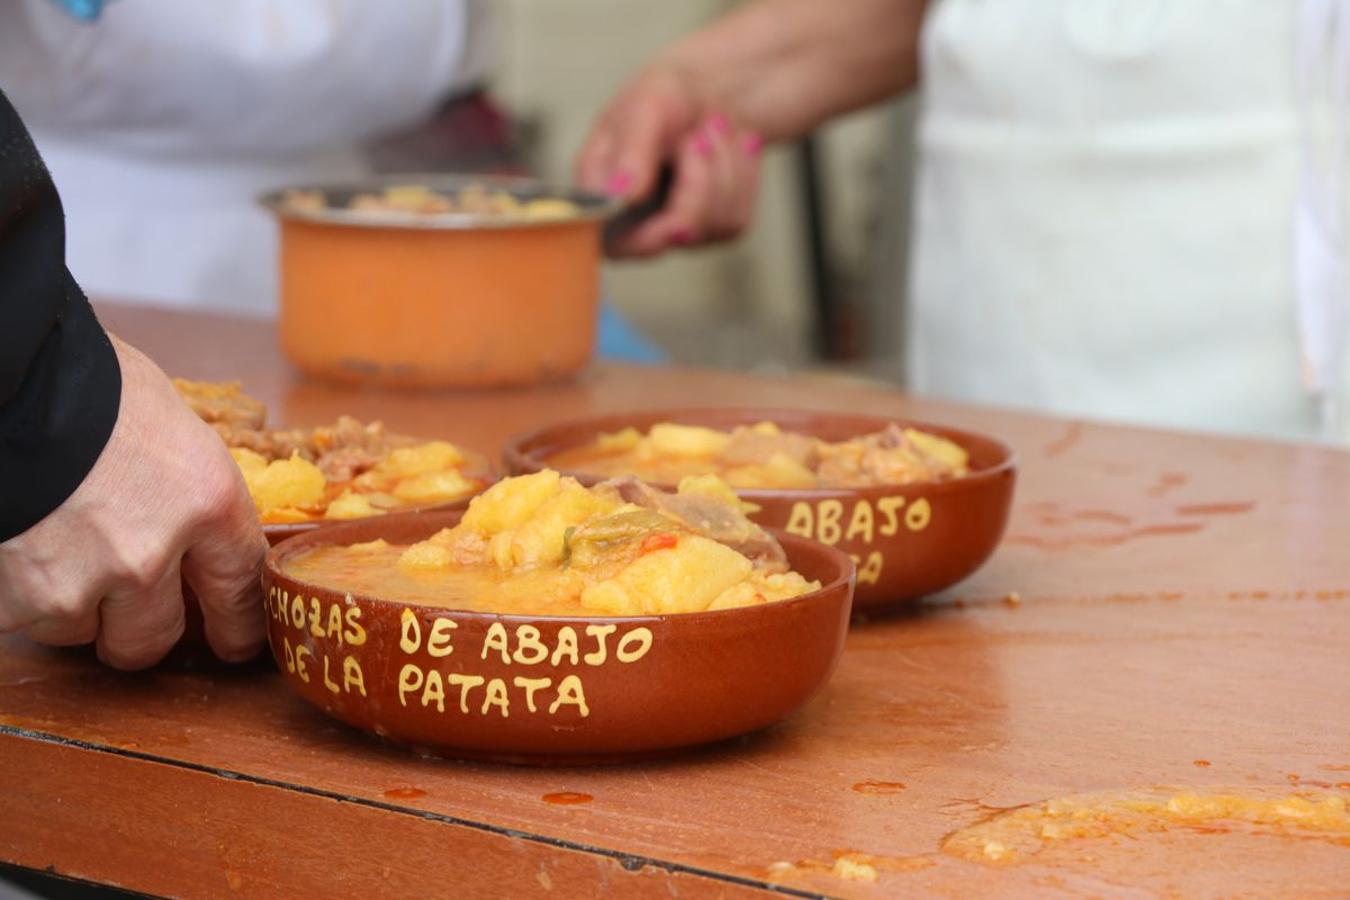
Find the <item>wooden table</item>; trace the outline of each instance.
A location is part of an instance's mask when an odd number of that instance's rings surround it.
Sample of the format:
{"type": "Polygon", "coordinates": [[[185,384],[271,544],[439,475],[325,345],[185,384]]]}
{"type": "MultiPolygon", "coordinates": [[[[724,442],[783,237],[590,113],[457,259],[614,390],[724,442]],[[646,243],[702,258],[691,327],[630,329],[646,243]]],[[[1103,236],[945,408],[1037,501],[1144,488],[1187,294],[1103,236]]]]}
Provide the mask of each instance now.
{"type": "Polygon", "coordinates": [[[975,578],[906,612],[856,624],[833,682],[801,712],[761,735],[663,762],[591,769],[527,769],[416,758],[329,722],[286,691],[269,667],[112,673],[82,654],[4,640],[0,668],[0,860],[154,893],[255,896],[574,895],[606,888],[650,895],[1071,893],[1335,893],[1350,890],[1350,830],[1166,819],[1128,825],[1107,816],[1104,836],[1058,840],[1017,833],[1008,859],[978,831],[947,837],[1015,806],[1080,794],[1170,797],[1178,791],[1251,797],[1350,795],[1350,454],[1326,449],[1157,432],[924,402],[890,391],[818,380],[600,365],[577,383],[521,392],[399,395],[335,390],[300,380],[281,362],[266,324],[104,307],[104,320],[173,373],[196,378],[239,378],[268,403],[275,421],[316,424],[346,412],[494,452],[505,436],[544,420],[662,405],[723,404],[797,405],[936,419],[1001,435],[1019,450],[1022,471],[1014,519],[1000,552],[975,578]],[[590,796],[589,803],[556,805],[541,798],[563,790],[590,796]]]}

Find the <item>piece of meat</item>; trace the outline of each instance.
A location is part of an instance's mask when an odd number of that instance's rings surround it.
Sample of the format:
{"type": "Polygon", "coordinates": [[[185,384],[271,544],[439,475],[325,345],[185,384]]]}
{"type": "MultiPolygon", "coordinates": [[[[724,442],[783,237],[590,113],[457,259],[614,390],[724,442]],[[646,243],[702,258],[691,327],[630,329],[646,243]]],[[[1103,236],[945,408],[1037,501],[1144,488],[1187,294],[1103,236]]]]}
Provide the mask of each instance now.
{"type": "Polygon", "coordinates": [[[730,440],[721,455],[724,462],[729,466],[754,465],[767,464],[775,454],[783,454],[807,468],[813,468],[817,454],[816,447],[817,441],[809,436],[792,432],[781,432],[777,434],[766,434],[741,426],[732,431],[730,440]]]}
{"type": "Polygon", "coordinates": [[[234,429],[260,429],[265,421],[266,409],[261,402],[243,392],[238,381],[218,383],[196,382],[175,377],[172,382],[179,395],[194,413],[204,421],[215,426],[224,426],[234,429]]]}
{"type": "Polygon", "coordinates": [[[748,519],[740,509],[715,496],[694,492],[680,494],[661,491],[630,476],[605,482],[627,502],[661,512],[684,523],[697,532],[730,547],[755,562],[758,567],[772,572],[787,571],[786,556],[777,540],[762,528],[748,519]]]}
{"type": "Polygon", "coordinates": [[[347,481],[372,468],[394,448],[416,444],[415,439],[399,435],[392,435],[385,430],[383,423],[378,421],[365,424],[350,416],[341,416],[335,425],[315,428],[310,437],[310,451],[316,464],[330,481],[347,481]]]}

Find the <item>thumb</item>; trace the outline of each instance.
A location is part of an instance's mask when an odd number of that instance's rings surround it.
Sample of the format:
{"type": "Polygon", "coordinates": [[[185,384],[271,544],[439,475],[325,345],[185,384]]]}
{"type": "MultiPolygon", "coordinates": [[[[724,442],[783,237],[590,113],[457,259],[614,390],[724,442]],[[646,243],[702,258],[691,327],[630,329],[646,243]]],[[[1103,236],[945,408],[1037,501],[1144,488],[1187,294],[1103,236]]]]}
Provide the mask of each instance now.
{"type": "Polygon", "coordinates": [[[222,660],[236,662],[252,658],[259,651],[265,636],[265,623],[260,580],[261,564],[267,545],[251,508],[235,502],[228,513],[209,524],[183,557],[181,574],[195,594],[201,608],[207,641],[216,655],[222,660]]]}

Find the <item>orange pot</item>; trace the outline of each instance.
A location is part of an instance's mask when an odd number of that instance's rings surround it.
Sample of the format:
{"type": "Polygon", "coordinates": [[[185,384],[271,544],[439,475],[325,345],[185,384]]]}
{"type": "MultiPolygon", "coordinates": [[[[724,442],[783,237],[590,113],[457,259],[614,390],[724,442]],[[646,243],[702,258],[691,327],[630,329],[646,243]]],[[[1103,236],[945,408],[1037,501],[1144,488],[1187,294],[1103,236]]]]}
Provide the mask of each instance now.
{"type": "Polygon", "coordinates": [[[592,356],[598,303],[601,225],[614,206],[599,196],[549,190],[536,183],[514,179],[405,176],[396,180],[451,193],[471,183],[508,191],[524,199],[543,196],[564,197],[579,207],[575,217],[541,220],[505,215],[457,213],[372,213],[345,209],[354,194],[374,190],[391,181],[302,189],[324,193],[326,209],[298,209],[284,203],[282,191],[261,198],[280,221],[280,333],[284,353],[301,371],[331,381],[399,387],[484,387],[527,384],[566,377],[584,367],[592,356]]]}

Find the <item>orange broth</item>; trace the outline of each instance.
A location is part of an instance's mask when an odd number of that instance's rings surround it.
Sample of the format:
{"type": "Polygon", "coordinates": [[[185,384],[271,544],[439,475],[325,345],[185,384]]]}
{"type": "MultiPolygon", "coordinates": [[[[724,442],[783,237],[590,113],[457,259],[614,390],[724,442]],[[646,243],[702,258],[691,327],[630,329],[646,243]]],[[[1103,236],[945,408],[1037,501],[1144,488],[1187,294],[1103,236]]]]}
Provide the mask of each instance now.
{"type": "Polygon", "coordinates": [[[301,581],[335,591],[407,604],[468,611],[539,616],[596,616],[598,612],[581,606],[579,599],[583,583],[580,575],[555,566],[529,570],[502,571],[493,564],[448,567],[443,569],[408,571],[398,566],[399,558],[409,546],[378,541],[354,546],[320,546],[298,553],[286,560],[283,567],[286,574],[301,581]]]}

